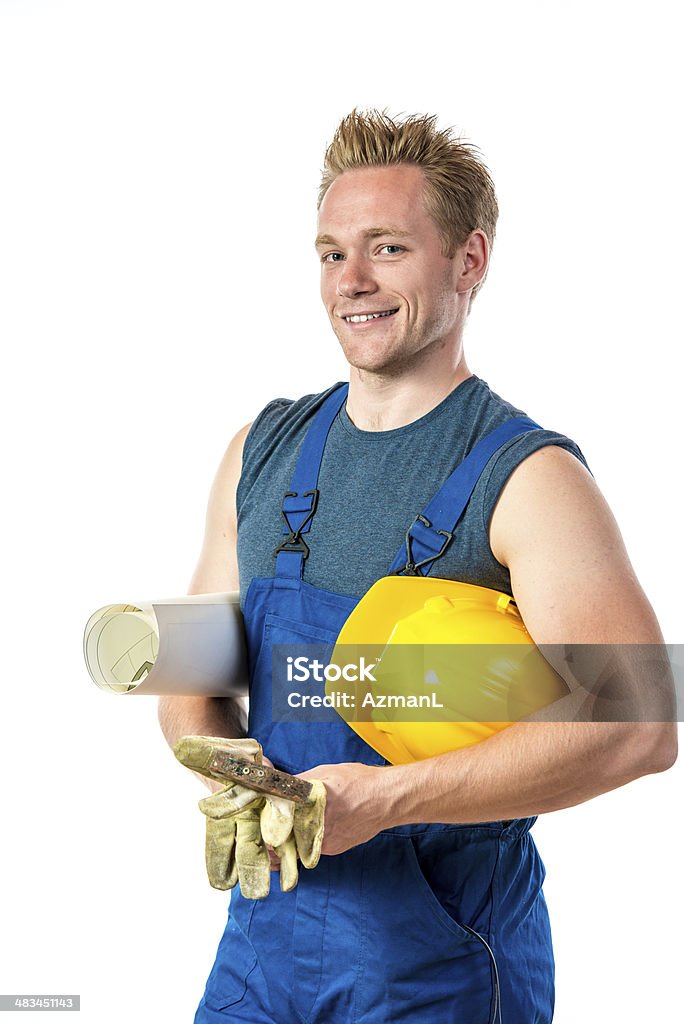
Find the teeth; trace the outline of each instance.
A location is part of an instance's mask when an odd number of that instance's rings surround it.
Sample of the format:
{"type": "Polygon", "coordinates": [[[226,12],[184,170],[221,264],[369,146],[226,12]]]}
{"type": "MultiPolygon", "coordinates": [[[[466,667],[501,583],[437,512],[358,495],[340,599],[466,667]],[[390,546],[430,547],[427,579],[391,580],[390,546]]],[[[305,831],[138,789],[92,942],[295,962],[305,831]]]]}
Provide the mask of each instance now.
{"type": "Polygon", "coordinates": [[[356,323],[363,322],[391,315],[397,310],[388,310],[380,313],[364,314],[344,317],[347,322],[356,323]]]}

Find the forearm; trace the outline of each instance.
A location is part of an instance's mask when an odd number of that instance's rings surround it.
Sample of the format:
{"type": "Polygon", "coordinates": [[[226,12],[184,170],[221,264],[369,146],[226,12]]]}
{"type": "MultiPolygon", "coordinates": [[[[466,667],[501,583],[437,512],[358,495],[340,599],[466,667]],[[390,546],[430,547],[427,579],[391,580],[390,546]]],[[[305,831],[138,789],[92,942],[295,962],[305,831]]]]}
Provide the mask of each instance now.
{"type": "MultiPolygon", "coordinates": [[[[239,701],[229,698],[194,697],[188,696],[166,696],[159,699],[158,712],[161,729],[171,748],[184,735],[204,735],[231,738],[240,738],[246,736],[246,726],[244,710],[239,701]]],[[[220,784],[197,774],[198,778],[213,791],[220,788],[220,784]]]]}
{"type": "Polygon", "coordinates": [[[480,744],[417,763],[384,769],[379,773],[380,799],[386,801],[385,827],[424,821],[465,823],[512,819],[530,816],[579,804],[649,773],[663,770],[672,764],[676,755],[676,728],[673,724],[647,723],[534,723],[517,723],[480,744]]]}

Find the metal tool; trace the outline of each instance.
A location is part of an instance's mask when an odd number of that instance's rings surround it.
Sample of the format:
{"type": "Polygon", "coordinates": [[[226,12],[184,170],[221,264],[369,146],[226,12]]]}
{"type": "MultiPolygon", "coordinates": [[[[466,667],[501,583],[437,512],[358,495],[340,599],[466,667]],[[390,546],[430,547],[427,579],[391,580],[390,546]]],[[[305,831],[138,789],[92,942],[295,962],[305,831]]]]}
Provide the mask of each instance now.
{"type": "Polygon", "coordinates": [[[214,752],[206,773],[217,780],[235,783],[265,794],[281,797],[298,804],[309,803],[312,787],[310,782],[263,764],[259,765],[234,756],[218,747],[214,752]]]}

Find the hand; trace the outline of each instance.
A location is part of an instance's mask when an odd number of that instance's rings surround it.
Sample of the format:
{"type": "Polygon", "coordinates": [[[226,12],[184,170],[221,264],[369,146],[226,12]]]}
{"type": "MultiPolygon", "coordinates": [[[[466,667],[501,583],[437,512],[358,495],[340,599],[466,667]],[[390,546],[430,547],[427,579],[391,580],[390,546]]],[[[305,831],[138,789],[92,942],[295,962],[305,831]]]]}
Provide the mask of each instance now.
{"type": "MultiPolygon", "coordinates": [[[[199,807],[206,818],[206,867],[210,884],[217,889],[231,889],[239,882],[245,898],[260,899],[268,895],[270,888],[270,873],[272,869],[272,859],[278,854],[269,850],[264,839],[261,823],[266,806],[266,798],[237,784],[225,788],[199,802],[199,807]]],[[[287,871],[291,857],[284,841],[280,850],[285,862],[280,885],[286,888],[292,875],[287,871]]]]}
{"type": "MultiPolygon", "coordinates": [[[[218,889],[231,889],[239,881],[245,898],[260,899],[268,895],[270,888],[270,870],[280,870],[281,890],[289,891],[296,886],[298,879],[297,857],[307,867],[314,867],[320,856],[325,805],[325,790],[322,783],[315,782],[307,803],[301,804],[279,797],[259,793],[238,783],[231,783],[198,803],[206,819],[206,863],[210,884],[218,889]]],[[[271,762],[263,758],[261,745],[253,739],[225,739],[220,737],[188,736],[178,741],[173,750],[177,758],[190,769],[210,779],[217,777],[211,765],[215,750],[229,751],[232,756],[259,764],[271,762]]]]}
{"type": "MultiPolygon", "coordinates": [[[[216,779],[206,776],[201,776],[198,772],[194,772],[207,786],[213,795],[221,792],[225,792],[228,788],[225,783],[220,782],[216,779]]],[[[266,848],[269,858],[271,871],[279,871],[281,866],[281,862],[273,847],[270,845],[266,844],[266,848]]],[[[262,763],[274,768],[273,763],[266,757],[262,755],[262,763]]],[[[217,837],[211,841],[220,846],[221,842],[218,837],[219,830],[217,826],[217,837]]],[[[223,841],[224,848],[229,842],[226,837],[223,841]]],[[[211,884],[218,888],[223,887],[213,882],[211,884]]]]}
{"type": "Polygon", "coordinates": [[[298,882],[297,858],[308,868],[314,868],[320,858],[325,808],[325,788],[321,782],[314,781],[310,799],[303,805],[282,798],[257,794],[240,785],[233,785],[199,802],[199,807],[207,819],[206,865],[210,883],[215,888],[230,889],[239,881],[245,898],[260,899],[268,895],[270,888],[270,872],[274,856],[279,860],[281,891],[291,891],[298,882]]]}
{"type": "Polygon", "coordinates": [[[383,799],[383,785],[387,778],[385,768],[355,763],[344,763],[329,765],[321,765],[300,774],[301,778],[311,781],[318,780],[324,784],[326,792],[326,800],[323,841],[321,851],[325,855],[336,855],[367,841],[392,823],[389,819],[389,798],[383,799]]]}

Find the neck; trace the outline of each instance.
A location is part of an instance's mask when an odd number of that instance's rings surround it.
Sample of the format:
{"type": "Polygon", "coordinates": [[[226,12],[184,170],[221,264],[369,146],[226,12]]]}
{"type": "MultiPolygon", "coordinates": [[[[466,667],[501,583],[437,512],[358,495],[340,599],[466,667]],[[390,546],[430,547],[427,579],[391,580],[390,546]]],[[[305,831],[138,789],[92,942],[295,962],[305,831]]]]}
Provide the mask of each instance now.
{"type": "Polygon", "coordinates": [[[452,391],[472,374],[461,351],[458,358],[451,367],[433,366],[426,360],[421,367],[412,367],[410,372],[396,374],[371,372],[351,367],[349,391],[346,409],[351,420],[359,429],[369,431],[385,431],[402,427],[424,416],[439,404],[452,391]]]}

